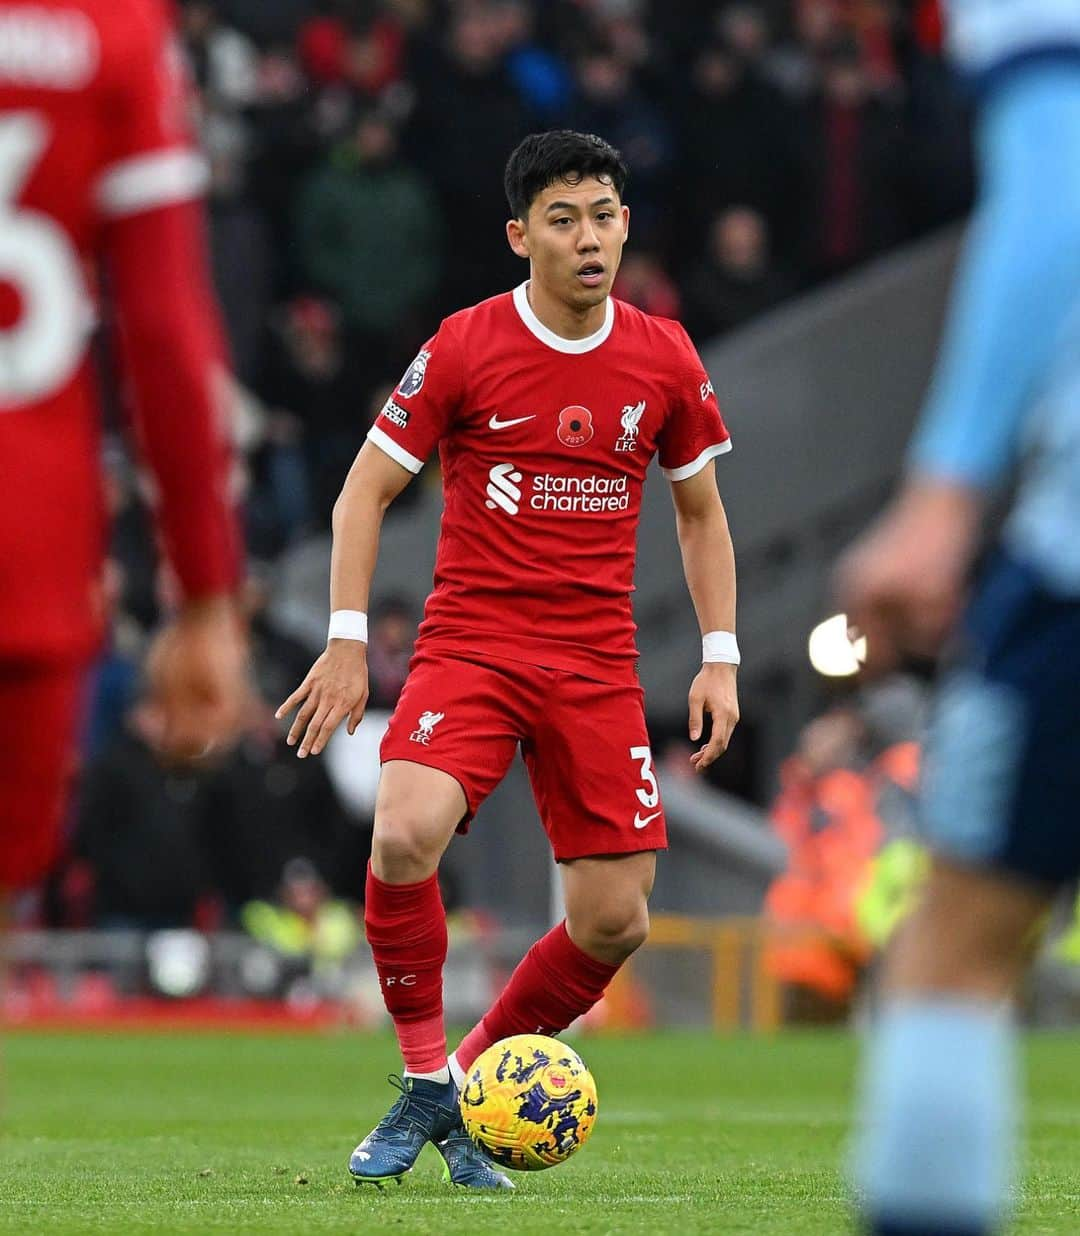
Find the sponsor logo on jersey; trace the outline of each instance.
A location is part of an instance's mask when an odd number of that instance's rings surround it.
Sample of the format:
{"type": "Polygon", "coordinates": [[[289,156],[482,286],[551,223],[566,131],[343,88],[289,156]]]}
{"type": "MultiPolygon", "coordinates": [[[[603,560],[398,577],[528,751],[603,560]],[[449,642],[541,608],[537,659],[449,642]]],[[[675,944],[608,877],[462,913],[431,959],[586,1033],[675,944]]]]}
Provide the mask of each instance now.
{"type": "Polygon", "coordinates": [[[646,401],[642,400],[635,405],[625,405],[622,411],[621,420],[623,434],[616,442],[615,448],[616,452],[629,452],[637,449],[640,421],[646,408],[646,401]]]}
{"type": "Polygon", "coordinates": [[[392,398],[388,398],[380,413],[393,423],[401,428],[406,428],[409,422],[410,416],[409,412],[396,403],[392,398]]]}
{"type": "Polygon", "coordinates": [[[418,743],[426,746],[430,744],[435,726],[444,718],[445,714],[440,712],[426,711],[419,716],[417,724],[418,728],[410,734],[410,741],[418,743]]]}
{"type": "Polygon", "coordinates": [[[707,379],[700,385],[700,397],[703,402],[709,397],[707,396],[714,394],[714,389],[711,380],[707,379]]]}
{"type": "Polygon", "coordinates": [[[423,385],[425,379],[427,367],[432,354],[429,350],[421,350],[405,373],[397,389],[396,393],[403,399],[410,399],[419,392],[423,385]]]}
{"type": "Polygon", "coordinates": [[[522,493],[519,487],[523,477],[513,463],[503,463],[493,467],[489,473],[486,507],[491,510],[500,508],[510,515],[518,515],[522,493]]]}
{"type": "Polygon", "coordinates": [[[560,442],[569,447],[579,447],[589,442],[594,435],[591,412],[582,406],[572,405],[560,410],[556,433],[560,442]]]}
{"type": "Polygon", "coordinates": [[[630,499],[628,479],[625,475],[616,477],[596,475],[574,476],[545,473],[528,478],[512,463],[502,463],[493,467],[488,474],[486,507],[490,510],[500,509],[510,516],[517,516],[523,503],[531,510],[541,513],[601,513],[625,511],[628,507],[630,499]]]}

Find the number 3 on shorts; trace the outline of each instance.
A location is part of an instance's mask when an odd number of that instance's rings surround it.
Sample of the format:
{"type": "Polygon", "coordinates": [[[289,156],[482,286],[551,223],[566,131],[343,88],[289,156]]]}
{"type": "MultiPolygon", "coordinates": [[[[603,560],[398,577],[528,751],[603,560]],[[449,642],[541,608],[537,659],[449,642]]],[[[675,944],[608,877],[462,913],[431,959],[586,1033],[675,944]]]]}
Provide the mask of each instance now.
{"type": "Polygon", "coordinates": [[[656,807],[659,801],[659,792],[657,780],[652,768],[652,755],[649,746],[636,746],[629,749],[630,758],[641,762],[641,779],[650,788],[647,790],[637,789],[636,794],[639,801],[643,806],[650,809],[656,807]]]}

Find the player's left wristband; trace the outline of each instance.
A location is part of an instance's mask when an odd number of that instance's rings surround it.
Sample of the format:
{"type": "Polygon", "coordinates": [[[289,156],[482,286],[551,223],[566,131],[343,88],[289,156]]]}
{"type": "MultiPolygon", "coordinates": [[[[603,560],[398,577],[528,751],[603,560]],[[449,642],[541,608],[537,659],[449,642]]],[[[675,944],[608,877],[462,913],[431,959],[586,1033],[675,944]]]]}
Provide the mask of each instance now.
{"type": "Polygon", "coordinates": [[[741,659],[735,633],[723,631],[714,631],[704,634],[702,640],[702,663],[727,663],[737,666],[741,663],[741,659]]]}
{"type": "Polygon", "coordinates": [[[327,640],[338,638],[359,641],[366,644],[368,640],[368,621],[366,612],[353,610],[336,610],[331,613],[327,640]]]}

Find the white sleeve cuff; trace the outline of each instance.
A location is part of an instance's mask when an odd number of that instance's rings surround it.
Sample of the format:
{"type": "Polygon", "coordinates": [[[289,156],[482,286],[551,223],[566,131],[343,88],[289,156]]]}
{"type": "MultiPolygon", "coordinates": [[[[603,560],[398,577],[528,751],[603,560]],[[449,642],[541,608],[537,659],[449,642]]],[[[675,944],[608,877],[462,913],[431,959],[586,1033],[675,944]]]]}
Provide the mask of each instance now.
{"type": "Polygon", "coordinates": [[[209,177],[207,164],[201,155],[190,148],[176,147],[136,156],[113,164],[104,170],[97,184],[96,197],[99,208],[110,217],[125,216],[199,197],[205,190],[209,177]]]}
{"type": "Polygon", "coordinates": [[[730,437],[723,442],[715,444],[707,448],[694,460],[690,463],[673,469],[663,468],[660,469],[668,480],[674,482],[686,480],[695,475],[711,460],[720,455],[729,452],[732,448],[730,437]]]}
{"type": "Polygon", "coordinates": [[[413,474],[418,474],[424,466],[424,461],[418,459],[392,439],[388,434],[374,424],[369,430],[367,436],[374,444],[392,459],[413,474]]]}

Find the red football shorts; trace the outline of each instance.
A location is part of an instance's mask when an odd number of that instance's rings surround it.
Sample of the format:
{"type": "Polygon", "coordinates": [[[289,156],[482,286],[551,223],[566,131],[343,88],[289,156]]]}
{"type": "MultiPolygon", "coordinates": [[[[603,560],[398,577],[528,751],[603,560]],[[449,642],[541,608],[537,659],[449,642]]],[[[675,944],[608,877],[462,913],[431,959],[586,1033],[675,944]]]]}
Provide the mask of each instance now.
{"type": "Polygon", "coordinates": [[[80,665],[0,665],[0,889],[26,887],[39,883],[48,873],[60,851],[61,826],[75,766],[75,745],[84,697],[84,668],[80,665]]]}
{"type": "Polygon", "coordinates": [[[487,658],[483,664],[455,656],[421,653],[416,657],[380,749],[381,761],[405,760],[440,769],[457,779],[465,793],[468,811],[457,831],[466,832],[469,820],[505,774],[520,744],[539,813],[557,860],[663,849],[667,846],[665,821],[652,761],[640,686],[600,683],[569,673],[505,659],[487,658]]]}

